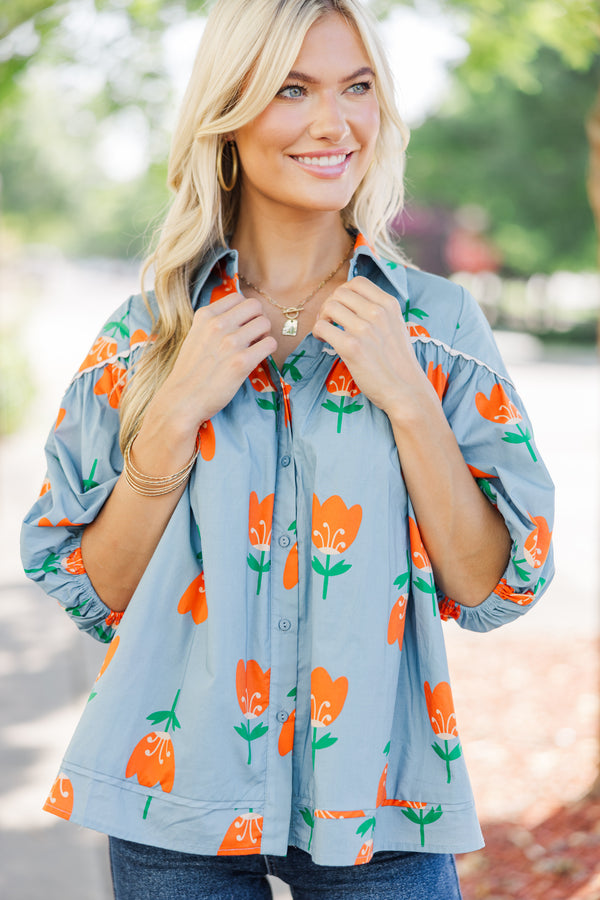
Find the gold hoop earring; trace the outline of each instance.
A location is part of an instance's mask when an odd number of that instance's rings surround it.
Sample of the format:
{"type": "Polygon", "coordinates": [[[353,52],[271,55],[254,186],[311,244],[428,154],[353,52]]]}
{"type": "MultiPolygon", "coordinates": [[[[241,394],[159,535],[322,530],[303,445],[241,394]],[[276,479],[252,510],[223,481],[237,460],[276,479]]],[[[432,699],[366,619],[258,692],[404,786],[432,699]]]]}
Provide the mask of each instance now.
{"type": "Polygon", "coordinates": [[[237,181],[238,171],[238,155],[236,146],[234,140],[224,144],[220,154],[217,156],[217,179],[223,191],[230,192],[234,189],[237,181]],[[231,180],[228,185],[225,181],[222,167],[224,153],[227,146],[230,148],[231,160],[231,180]]]}

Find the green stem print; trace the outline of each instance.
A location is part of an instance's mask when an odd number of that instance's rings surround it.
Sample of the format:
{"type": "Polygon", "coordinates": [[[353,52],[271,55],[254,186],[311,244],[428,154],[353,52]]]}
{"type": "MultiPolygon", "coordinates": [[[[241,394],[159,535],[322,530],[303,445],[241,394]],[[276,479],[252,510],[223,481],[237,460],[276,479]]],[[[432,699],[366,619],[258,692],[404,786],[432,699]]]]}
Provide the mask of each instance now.
{"type": "Polygon", "coordinates": [[[432,807],[426,814],[424,808],[417,809],[409,807],[401,809],[402,814],[412,822],[419,825],[421,847],[425,847],[425,826],[438,820],[444,814],[440,805],[436,808],[432,807]]]}
{"type": "Polygon", "coordinates": [[[446,763],[447,779],[447,783],[451,784],[451,775],[450,762],[457,759],[461,756],[461,746],[459,742],[452,750],[449,750],[449,741],[445,739],[444,742],[444,748],[440,747],[440,745],[436,743],[432,744],[432,748],[441,759],[446,763]]]}
{"type": "Polygon", "coordinates": [[[284,378],[288,372],[295,383],[301,380],[302,376],[296,365],[297,361],[305,354],[304,350],[299,353],[294,355],[293,359],[289,363],[287,362],[283,365],[281,373],[284,378]]]}
{"type": "Polygon", "coordinates": [[[128,327],[123,323],[129,314],[127,311],[120,320],[108,322],[103,331],[114,338],[118,332],[122,338],[129,338],[130,334],[128,327]]]}
{"type": "Polygon", "coordinates": [[[310,851],[313,836],[314,828],[314,817],[310,809],[306,808],[300,810],[302,817],[304,821],[310,829],[310,837],[308,842],[307,851],[310,851]]]}
{"type": "Polygon", "coordinates": [[[260,408],[268,410],[272,410],[277,414],[279,407],[279,397],[277,392],[264,392],[271,394],[271,400],[266,399],[266,397],[262,396],[256,397],[256,401],[260,408]]]}
{"type": "Polygon", "coordinates": [[[337,434],[341,433],[344,414],[351,414],[363,408],[364,405],[352,400],[348,405],[345,405],[346,395],[340,395],[340,401],[338,405],[330,398],[320,405],[327,410],[336,413],[337,417],[337,434]]]}
{"type": "Polygon", "coordinates": [[[340,560],[332,568],[330,563],[331,555],[326,553],[324,566],[315,554],[313,558],[312,565],[313,570],[324,577],[324,581],[322,599],[326,599],[328,587],[329,578],[346,572],[351,568],[351,564],[346,564],[344,560],[340,560]]]}
{"type": "Polygon", "coordinates": [[[429,593],[432,597],[433,613],[434,617],[437,616],[436,590],[432,572],[429,570],[428,577],[428,581],[427,581],[419,575],[414,581],[414,586],[425,593],[429,593]]]}
{"type": "Polygon", "coordinates": [[[270,569],[271,563],[269,559],[265,564],[265,555],[266,551],[262,550],[259,560],[251,554],[249,552],[247,559],[248,564],[252,570],[258,573],[257,587],[256,594],[260,593],[262,582],[262,577],[263,573],[267,573],[270,569]]]}
{"type": "Polygon", "coordinates": [[[251,742],[267,733],[269,727],[263,723],[259,723],[251,729],[249,721],[244,721],[238,726],[233,726],[235,731],[248,742],[248,753],[247,764],[251,765],[251,742]]]}
{"type": "Polygon", "coordinates": [[[314,771],[315,763],[316,750],[326,748],[333,745],[339,739],[336,737],[332,737],[330,732],[327,733],[319,738],[317,736],[318,728],[313,726],[312,747],[312,766],[314,771]]]}
{"type": "Polygon", "coordinates": [[[54,553],[50,553],[43,562],[41,567],[37,568],[27,569],[24,570],[26,574],[30,574],[44,571],[47,574],[55,574],[58,570],[57,564],[59,560],[59,555],[54,553]]]}
{"type": "Polygon", "coordinates": [[[526,445],[533,462],[537,462],[537,458],[531,444],[532,436],[528,428],[523,429],[521,425],[517,423],[517,432],[511,432],[507,431],[502,439],[503,441],[516,444],[523,443],[526,445]]]}
{"type": "Polygon", "coordinates": [[[98,483],[94,481],[94,476],[98,460],[99,459],[94,459],[88,478],[83,480],[83,491],[86,492],[95,487],[98,486],[98,483]]]}
{"type": "Polygon", "coordinates": [[[406,304],[404,315],[405,322],[408,322],[411,315],[420,321],[428,317],[428,313],[424,310],[417,307],[412,307],[410,299],[407,299],[406,304]]]}

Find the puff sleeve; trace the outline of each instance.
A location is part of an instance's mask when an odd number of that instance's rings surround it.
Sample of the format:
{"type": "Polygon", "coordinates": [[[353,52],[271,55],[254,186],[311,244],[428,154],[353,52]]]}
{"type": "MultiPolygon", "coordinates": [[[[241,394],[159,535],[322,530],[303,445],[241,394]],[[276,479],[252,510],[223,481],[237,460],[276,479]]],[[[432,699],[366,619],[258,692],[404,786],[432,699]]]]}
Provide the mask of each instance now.
{"type": "Polygon", "coordinates": [[[443,409],[456,437],[466,462],[480,487],[502,515],[512,540],[510,561],[499,583],[485,600],[477,607],[458,606],[448,598],[441,599],[441,610],[457,620],[459,625],[473,631],[488,631],[516,618],[537,602],[549,584],[554,572],[551,541],[554,509],[554,487],[536,445],[532,427],[521,399],[508,375],[489,326],[476,302],[467,292],[463,291],[463,298],[452,348],[434,340],[428,344],[428,374],[442,398],[443,409]]]}
{"type": "Polygon", "coordinates": [[[24,519],[21,535],[21,554],[26,574],[59,602],[79,627],[101,641],[111,641],[121,614],[113,613],[96,593],[84,568],[81,552],[81,539],[85,526],[94,520],[114,487],[123,465],[119,444],[119,405],[133,351],[145,343],[148,334],[140,329],[132,330],[130,322],[130,301],[126,301],[103,328],[65,393],[57,418],[45,445],[47,470],[40,495],[24,519]]]}

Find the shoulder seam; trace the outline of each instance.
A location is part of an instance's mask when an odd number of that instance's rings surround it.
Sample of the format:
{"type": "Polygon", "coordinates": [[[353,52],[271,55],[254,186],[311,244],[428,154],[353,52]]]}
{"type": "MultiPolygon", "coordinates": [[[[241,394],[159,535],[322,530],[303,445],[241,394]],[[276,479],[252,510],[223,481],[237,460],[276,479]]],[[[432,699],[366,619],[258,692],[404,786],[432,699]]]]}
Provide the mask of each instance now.
{"type": "Polygon", "coordinates": [[[412,343],[416,343],[433,344],[445,350],[450,356],[459,357],[467,361],[472,362],[488,371],[497,378],[502,380],[514,388],[514,384],[510,378],[499,372],[483,361],[475,357],[465,353],[450,346],[444,342],[430,336],[416,335],[410,338],[412,343]]]}

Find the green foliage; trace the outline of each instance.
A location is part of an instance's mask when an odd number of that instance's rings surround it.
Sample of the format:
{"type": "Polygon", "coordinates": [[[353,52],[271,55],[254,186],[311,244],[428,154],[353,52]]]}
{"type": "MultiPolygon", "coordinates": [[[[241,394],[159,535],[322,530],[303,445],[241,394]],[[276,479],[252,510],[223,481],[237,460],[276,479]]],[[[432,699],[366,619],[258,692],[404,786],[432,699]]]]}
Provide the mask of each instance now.
{"type": "Polygon", "coordinates": [[[548,49],[541,51],[531,67],[531,77],[544,86],[538,93],[525,93],[505,80],[497,80],[493,93],[470,91],[461,80],[442,113],[414,131],[409,148],[408,197],[419,206],[441,206],[452,209],[474,203],[486,209],[491,222],[490,234],[502,252],[506,267],[516,273],[549,272],[562,268],[575,270],[595,267],[596,257],[594,224],[586,193],[588,154],[585,119],[593,103],[600,80],[600,60],[584,73],[564,68],[556,52],[548,49]]]}
{"type": "Polygon", "coordinates": [[[0,331],[0,436],[14,432],[19,425],[33,396],[33,385],[27,360],[14,329],[0,331]]]}

